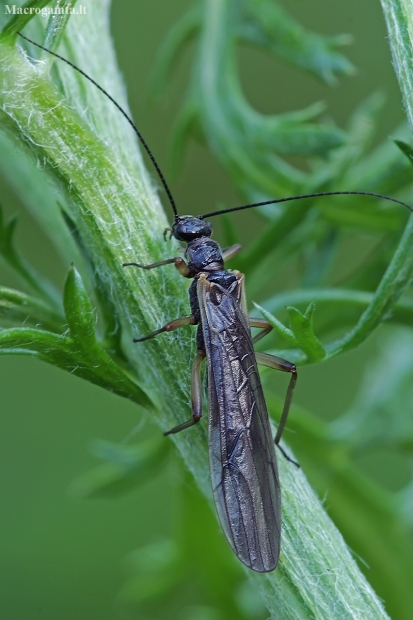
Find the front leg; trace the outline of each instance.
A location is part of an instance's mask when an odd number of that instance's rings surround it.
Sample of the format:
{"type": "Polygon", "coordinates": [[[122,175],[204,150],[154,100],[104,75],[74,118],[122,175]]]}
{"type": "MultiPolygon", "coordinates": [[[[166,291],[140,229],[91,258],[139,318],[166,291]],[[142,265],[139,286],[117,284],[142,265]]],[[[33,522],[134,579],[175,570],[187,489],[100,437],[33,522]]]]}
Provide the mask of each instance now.
{"type": "Polygon", "coordinates": [[[175,257],[168,259],[151,264],[145,265],[134,262],[123,263],[122,266],[125,267],[129,266],[133,266],[147,270],[153,269],[165,265],[170,264],[174,264],[179,273],[185,277],[191,277],[191,273],[189,268],[185,262],[181,257],[175,257]]]}

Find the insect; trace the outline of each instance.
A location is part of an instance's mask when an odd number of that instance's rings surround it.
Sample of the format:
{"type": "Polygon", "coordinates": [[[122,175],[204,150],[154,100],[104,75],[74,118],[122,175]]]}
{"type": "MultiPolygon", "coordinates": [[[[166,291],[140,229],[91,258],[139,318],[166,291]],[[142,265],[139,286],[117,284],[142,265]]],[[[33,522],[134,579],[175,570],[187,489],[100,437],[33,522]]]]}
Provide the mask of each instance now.
{"type": "Polygon", "coordinates": [[[292,373],[281,421],[275,440],[278,444],[286,420],[297,376],[295,364],[267,354],[254,354],[253,343],[273,328],[263,319],[248,319],[244,287],[244,276],[239,272],[224,269],[224,263],[241,248],[235,245],[222,252],[218,244],[211,239],[212,227],[204,218],[176,215],[170,235],[188,244],[185,253],[186,261],[178,257],[145,266],[130,262],[124,265],[152,269],[172,262],[182,275],[193,279],[189,292],[192,315],[177,319],[135,342],[146,340],[166,331],[171,331],[187,324],[197,325],[197,352],[192,365],[192,418],[164,434],[176,433],[197,423],[202,415],[201,361],[206,357],[208,370],[210,471],[215,504],[221,525],[231,547],[239,559],[251,569],[261,572],[271,571],[277,566],[280,549],[281,515],[280,508],[280,489],[273,438],[256,361],[273,368],[292,373]],[[264,330],[252,340],[249,326],[259,327],[264,330]]]}
{"type": "Polygon", "coordinates": [[[186,244],[185,258],[175,257],[148,265],[132,262],[125,263],[124,267],[133,266],[147,270],[174,264],[181,275],[193,280],[189,290],[191,314],[171,321],[157,330],[133,341],[141,342],[152,338],[163,332],[170,332],[184,325],[197,325],[197,352],[192,364],[191,383],[192,417],[164,434],[176,433],[196,424],[202,417],[201,365],[205,357],[208,372],[210,469],[215,505],[222,528],[235,554],[246,566],[258,572],[268,572],[275,569],[279,559],[281,535],[281,512],[280,487],[276,461],[275,444],[290,459],[279,444],[287,418],[297,377],[295,365],[283,359],[267,354],[254,352],[253,345],[271,330],[271,325],[264,319],[248,319],[243,273],[225,269],[224,263],[241,249],[237,244],[222,251],[217,242],[211,239],[212,227],[207,219],[220,214],[303,198],[342,194],[353,195],[357,194],[381,197],[411,208],[401,201],[369,192],[325,192],[253,203],[198,216],[179,215],[170,189],[150,149],[133,122],[115,100],[90,77],[72,63],[21,35],[25,39],[70,65],[96,86],[120,111],[133,128],[152,162],[165,190],[174,215],[172,227],[163,232],[186,244]],[[274,441],[258,372],[257,363],[285,372],[291,376],[279,426],[274,441]],[[261,332],[252,339],[250,327],[261,328],[261,332]]]}

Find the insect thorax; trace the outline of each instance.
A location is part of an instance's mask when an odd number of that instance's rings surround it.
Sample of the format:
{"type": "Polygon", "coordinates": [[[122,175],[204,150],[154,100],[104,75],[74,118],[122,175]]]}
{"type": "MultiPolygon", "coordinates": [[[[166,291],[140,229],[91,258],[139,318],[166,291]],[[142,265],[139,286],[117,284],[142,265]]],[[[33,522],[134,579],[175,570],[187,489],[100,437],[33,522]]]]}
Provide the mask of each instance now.
{"type": "Polygon", "coordinates": [[[212,271],[224,269],[223,268],[224,261],[223,261],[221,249],[218,243],[208,237],[202,237],[189,242],[186,251],[186,255],[190,269],[194,272],[194,275],[202,271],[212,271]]]}

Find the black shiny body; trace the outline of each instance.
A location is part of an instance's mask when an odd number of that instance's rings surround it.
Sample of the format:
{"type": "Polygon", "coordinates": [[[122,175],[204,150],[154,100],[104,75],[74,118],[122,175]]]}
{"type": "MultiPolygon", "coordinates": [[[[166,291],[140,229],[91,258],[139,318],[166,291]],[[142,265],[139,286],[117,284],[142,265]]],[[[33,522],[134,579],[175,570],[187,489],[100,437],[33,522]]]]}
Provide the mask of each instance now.
{"type": "Polygon", "coordinates": [[[231,547],[240,560],[255,571],[264,572],[273,570],[278,562],[280,546],[281,515],[280,508],[280,489],[276,463],[275,448],[254,352],[245,299],[243,274],[225,269],[220,246],[206,235],[189,239],[185,254],[188,271],[185,277],[194,278],[189,291],[192,315],[198,325],[197,338],[198,353],[203,352],[207,358],[208,376],[210,471],[216,509],[221,525],[231,547]]]}
{"type": "MultiPolygon", "coordinates": [[[[198,296],[198,279],[196,274],[189,290],[189,294],[191,311],[198,324],[197,337],[197,349],[205,351],[205,345],[201,320],[201,314],[198,296]]],[[[207,278],[208,282],[220,285],[224,290],[228,290],[233,283],[237,281],[236,276],[231,271],[223,269],[208,272],[206,271],[202,272],[207,274],[207,278]]]]}
{"type": "Polygon", "coordinates": [[[232,283],[236,281],[236,277],[231,271],[224,269],[224,261],[219,244],[209,237],[202,236],[189,241],[185,253],[189,273],[187,277],[194,278],[189,290],[190,305],[192,314],[198,323],[197,342],[198,349],[205,351],[205,345],[202,331],[201,316],[197,291],[198,283],[198,276],[201,272],[207,274],[209,282],[213,282],[228,290],[232,283]]]}

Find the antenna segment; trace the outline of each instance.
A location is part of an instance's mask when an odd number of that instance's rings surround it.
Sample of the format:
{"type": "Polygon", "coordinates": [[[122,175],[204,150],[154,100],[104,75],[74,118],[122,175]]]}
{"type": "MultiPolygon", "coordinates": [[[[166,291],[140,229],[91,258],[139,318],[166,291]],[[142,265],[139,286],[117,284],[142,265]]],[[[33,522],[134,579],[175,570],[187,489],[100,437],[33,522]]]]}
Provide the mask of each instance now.
{"type": "MultiPolygon", "coordinates": [[[[166,193],[172,208],[174,215],[176,221],[179,218],[175,202],[165,178],[151,150],[140,132],[132,120],[124,110],[110,94],[104,89],[93,79],[75,64],[56,53],[35,42],[19,32],[18,35],[38,48],[43,50],[70,66],[88,80],[108,98],[115,106],[129,123],[149,157],[156,171],[166,193]]],[[[227,213],[273,204],[278,204],[295,200],[313,198],[326,196],[347,195],[356,195],[369,196],[389,201],[403,206],[413,213],[413,208],[406,203],[397,199],[384,195],[372,192],[354,191],[333,191],[329,192],[321,192],[287,197],[254,203],[239,206],[220,210],[197,216],[201,219],[227,213]]]]}
{"type": "Polygon", "coordinates": [[[386,200],[404,206],[413,213],[413,208],[406,203],[397,199],[384,195],[372,192],[354,191],[332,191],[330,192],[321,192],[287,197],[265,201],[243,205],[226,209],[215,211],[198,216],[199,219],[203,219],[222,214],[272,204],[276,204],[296,200],[327,196],[344,195],[356,195],[369,196],[386,200]]]}

